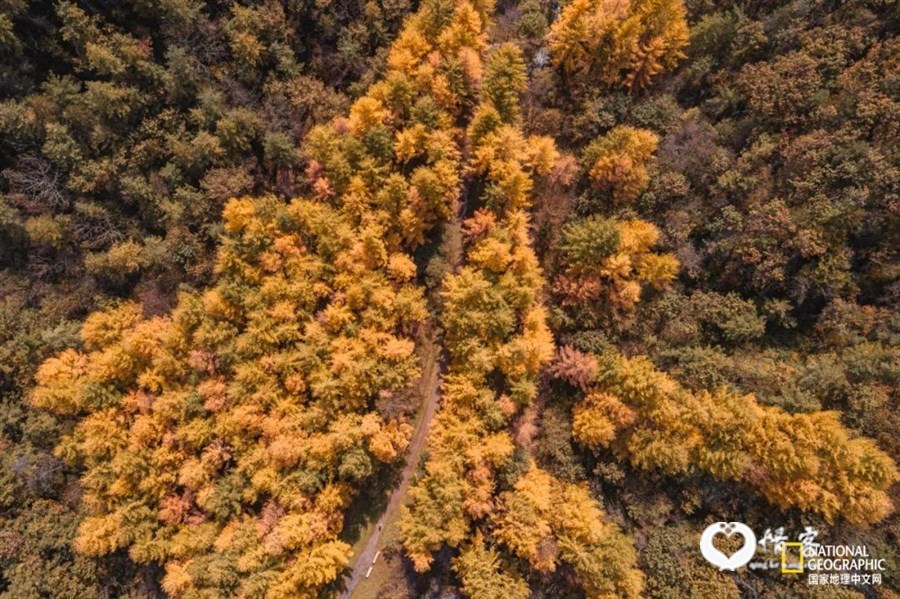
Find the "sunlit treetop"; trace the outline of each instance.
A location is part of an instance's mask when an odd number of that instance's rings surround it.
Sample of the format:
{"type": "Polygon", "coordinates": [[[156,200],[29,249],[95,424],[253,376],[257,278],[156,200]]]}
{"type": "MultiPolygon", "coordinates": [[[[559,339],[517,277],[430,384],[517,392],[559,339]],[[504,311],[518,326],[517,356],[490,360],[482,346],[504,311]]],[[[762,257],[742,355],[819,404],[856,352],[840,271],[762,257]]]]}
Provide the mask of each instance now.
{"type": "Polygon", "coordinates": [[[563,9],[552,26],[549,36],[550,59],[569,81],[588,86],[598,81],[608,87],[638,90],[647,87],[655,76],[674,67],[684,54],[689,38],[685,7],[682,0],[574,0],[563,9]]]}

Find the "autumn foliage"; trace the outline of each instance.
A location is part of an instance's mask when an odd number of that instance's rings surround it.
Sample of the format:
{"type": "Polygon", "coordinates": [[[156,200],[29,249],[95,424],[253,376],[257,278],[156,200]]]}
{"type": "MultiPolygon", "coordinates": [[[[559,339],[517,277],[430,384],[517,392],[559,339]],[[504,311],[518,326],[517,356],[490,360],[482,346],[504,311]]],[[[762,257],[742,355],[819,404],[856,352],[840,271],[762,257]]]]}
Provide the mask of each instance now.
{"type": "MultiPolygon", "coordinates": [[[[584,487],[563,483],[529,462],[512,490],[502,491],[499,473],[515,465],[517,446],[511,431],[512,418],[531,405],[537,394],[538,373],[553,355],[554,345],[539,294],[545,282],[530,244],[527,213],[534,176],[547,173],[558,155],[550,139],[524,139],[506,94],[488,87],[468,129],[472,152],[468,173],[482,182],[484,207],[462,224],[466,246],[463,268],[445,279],[442,292],[444,306],[441,318],[450,364],[441,388],[441,409],[430,430],[424,471],[408,493],[409,501],[399,525],[404,547],[416,570],[422,572],[431,567],[434,552],[447,545],[460,550],[453,562],[463,594],[474,599],[526,598],[531,592],[515,556],[536,573],[552,573],[560,563],[570,564],[588,597],[638,597],[643,579],[634,567],[635,551],[617,525],[607,522],[600,508],[584,487]]],[[[517,63],[509,46],[497,51],[506,71],[517,63]]],[[[517,77],[495,77],[494,85],[507,85],[517,77]]]]}
{"type": "Polygon", "coordinates": [[[320,203],[298,200],[286,206],[273,199],[231,201],[225,211],[226,236],[218,258],[219,284],[201,294],[184,294],[172,316],[143,319],[138,305],[129,303],[90,316],[82,330],[85,352],[67,351],[42,365],[32,402],[55,413],[80,417],[75,430],[57,447],[58,454],[85,467],[82,485],[88,516],[81,524],[75,548],[92,556],[124,549],[138,563],[157,562],[165,565],[164,589],[172,596],[235,595],[277,597],[314,596],[319,587],[337,578],[349,559],[349,547],[337,538],[343,523],[343,512],[362,481],[403,453],[411,428],[404,420],[386,420],[372,409],[376,396],[401,392],[419,372],[411,335],[425,314],[421,292],[410,282],[411,271],[396,267],[409,259],[402,254],[388,254],[381,239],[359,235],[338,211],[320,203]]]}
{"type": "Polygon", "coordinates": [[[667,287],[677,274],[678,262],[673,255],[654,252],[660,232],[653,224],[640,220],[619,221],[595,216],[567,223],[562,230],[559,248],[565,269],[554,280],[553,289],[558,295],[561,306],[599,314],[614,312],[629,312],[640,300],[642,290],[646,285],[661,289],[667,287]]]}
{"type": "Polygon", "coordinates": [[[626,126],[618,126],[588,145],[583,154],[583,159],[592,185],[608,194],[613,204],[618,205],[631,203],[645,190],[649,182],[647,164],[657,148],[659,139],[653,132],[626,126]]]}
{"type": "Polygon", "coordinates": [[[578,441],[597,450],[608,449],[637,468],[675,475],[698,469],[720,480],[738,481],[747,484],[783,510],[794,507],[821,514],[828,522],[843,518],[852,523],[874,523],[894,511],[887,489],[898,479],[894,462],[869,439],[854,437],[831,411],[791,415],[778,408],[762,406],[753,397],[722,390],[689,392],[641,357],[604,356],[593,384],[573,411],[573,434],[578,441]]]}
{"type": "Polygon", "coordinates": [[[171,316],[142,319],[140,306],[130,302],[89,317],[82,330],[84,352],[66,351],[40,367],[34,405],[79,420],[56,453],[85,468],[82,483],[88,516],[82,521],[75,547],[84,554],[101,555],[125,549],[135,562],[164,564],[163,588],[172,596],[312,597],[337,578],[349,561],[349,545],[338,539],[346,508],[365,480],[404,453],[411,430],[403,415],[385,418],[375,410],[376,402],[403,392],[420,371],[413,338],[426,313],[421,289],[414,283],[417,267],[406,251],[422,243],[426,232],[448,212],[459,191],[459,153],[454,126],[481,78],[482,13],[465,2],[446,15],[438,3],[426,3],[401,33],[390,54],[388,75],[350,108],[349,115],[311,131],[305,151],[309,156],[307,179],[312,197],[284,204],[273,198],[231,200],[223,211],[225,235],[216,259],[217,284],[203,293],[184,293],[171,316]]]}
{"type": "Polygon", "coordinates": [[[683,51],[689,39],[685,8],[682,0],[574,0],[563,9],[550,30],[549,44],[552,61],[566,76],[575,78],[587,85],[597,80],[612,88],[640,89],[646,87],[654,76],[674,66],[679,59],[684,57],[683,51]]]}
{"type": "Polygon", "coordinates": [[[335,592],[350,567],[377,564],[380,596],[460,595],[472,599],[676,597],[797,594],[796,582],[747,570],[716,573],[695,549],[699,528],[731,511],[754,528],[777,507],[786,526],[821,526],[823,543],[891,544],[893,504],[898,476],[898,203],[896,10],[888,2],[776,0],[748,3],[623,0],[520,1],[464,0],[297,2],[37,2],[0,1],[0,571],[0,598],[144,596],[147,592],[178,599],[317,599],[335,592]],[[419,388],[441,383],[418,415],[419,388]],[[394,492],[383,513],[368,498],[394,492]],[[375,546],[381,561],[357,560],[375,546]]]}

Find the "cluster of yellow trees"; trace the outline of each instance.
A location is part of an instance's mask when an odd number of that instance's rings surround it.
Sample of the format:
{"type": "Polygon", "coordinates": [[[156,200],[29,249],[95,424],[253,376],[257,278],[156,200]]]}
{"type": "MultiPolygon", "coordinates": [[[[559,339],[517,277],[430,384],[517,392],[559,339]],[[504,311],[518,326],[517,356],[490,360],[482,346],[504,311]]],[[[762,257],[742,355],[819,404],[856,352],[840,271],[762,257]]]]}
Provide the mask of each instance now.
{"type": "MultiPolygon", "coordinates": [[[[653,251],[659,240],[659,230],[651,223],[638,219],[621,220],[594,215],[570,222],[562,228],[557,246],[560,262],[552,287],[559,305],[573,310],[577,319],[586,320],[596,315],[631,311],[638,302],[643,288],[647,284],[657,288],[665,288],[677,275],[679,264],[673,255],[653,251]]],[[[628,126],[618,126],[589,144],[582,155],[583,174],[590,186],[607,199],[612,207],[629,205],[645,190],[649,182],[648,165],[658,145],[658,137],[650,131],[628,126]]]]}
{"type": "Polygon", "coordinates": [[[70,350],[44,363],[38,373],[33,403],[57,413],[81,418],[57,453],[83,466],[83,502],[89,515],[81,524],[75,547],[86,554],[100,555],[123,549],[137,562],[165,564],[164,588],[172,597],[238,596],[311,597],[320,586],[336,579],[349,559],[349,546],[338,539],[346,508],[358,488],[379,466],[403,454],[411,427],[401,420],[386,421],[373,410],[374,397],[401,392],[419,372],[411,333],[426,314],[422,293],[411,281],[414,265],[403,252],[387,253],[382,241],[353,227],[339,211],[323,203],[297,200],[288,205],[271,198],[231,200],[224,213],[226,235],[218,256],[219,283],[202,294],[184,294],[171,316],[142,319],[140,306],[129,303],[89,316],[82,330],[84,352],[70,350]]]}
{"type": "MultiPolygon", "coordinates": [[[[890,514],[893,505],[887,491],[898,475],[892,460],[869,439],[853,438],[834,411],[792,415],[778,408],[759,405],[752,396],[734,394],[723,389],[693,393],[680,386],[642,357],[607,356],[597,361],[592,383],[584,386],[582,378],[573,377],[573,383],[587,390],[573,412],[573,436],[581,443],[599,450],[609,448],[621,459],[626,459],[638,468],[679,475],[695,468],[721,480],[731,480],[750,485],[781,509],[797,508],[818,513],[830,522],[840,516],[853,523],[873,523],[890,514]]],[[[576,350],[569,349],[564,360],[572,364],[576,350]]]]}
{"type": "Polygon", "coordinates": [[[524,82],[524,64],[516,46],[502,44],[489,54],[481,100],[467,131],[471,158],[466,171],[474,180],[473,188],[484,190],[479,200],[484,206],[462,225],[467,246],[462,269],[444,280],[442,326],[451,364],[442,386],[442,405],[430,432],[424,472],[409,492],[409,503],[400,523],[403,544],[417,571],[429,569],[435,552],[445,545],[460,548],[453,564],[464,594],[475,599],[523,599],[531,594],[521,564],[538,573],[553,572],[562,562],[571,565],[588,597],[637,597],[643,585],[632,544],[616,525],[605,521],[601,508],[584,487],[559,481],[527,459],[524,472],[511,489],[503,490],[497,473],[513,464],[517,447],[511,433],[513,419],[535,400],[539,370],[551,359],[555,347],[539,297],[544,281],[529,239],[527,208],[534,177],[548,173],[558,155],[551,139],[523,137],[518,119],[518,95],[524,82]]]}
{"type": "Polygon", "coordinates": [[[407,445],[411,429],[403,417],[386,421],[374,407],[406,389],[420,371],[413,338],[427,312],[410,253],[439,219],[447,215],[458,194],[461,168],[457,124],[471,107],[481,75],[483,6],[427,2],[408,22],[390,52],[386,77],[355,103],[347,116],[312,131],[305,148],[311,197],[286,204],[274,198],[230,200],[224,212],[225,233],[217,258],[218,284],[203,293],[182,294],[177,309],[168,317],[142,318],[141,307],[130,302],[89,317],[82,330],[84,351],[66,351],[40,367],[33,404],[78,420],[74,430],[61,442],[57,453],[82,466],[85,512],[76,543],[77,550],[94,556],[125,549],[136,562],[164,564],[163,587],[171,597],[312,597],[340,576],[350,557],[349,545],[339,540],[346,506],[379,465],[397,459],[407,445]]]}
{"type": "Polygon", "coordinates": [[[598,81],[611,88],[640,89],[646,87],[654,76],[672,67],[684,56],[683,51],[690,39],[683,0],[574,0],[567,5],[551,28],[549,43],[552,60],[564,74],[585,85],[591,85],[598,81]]]}

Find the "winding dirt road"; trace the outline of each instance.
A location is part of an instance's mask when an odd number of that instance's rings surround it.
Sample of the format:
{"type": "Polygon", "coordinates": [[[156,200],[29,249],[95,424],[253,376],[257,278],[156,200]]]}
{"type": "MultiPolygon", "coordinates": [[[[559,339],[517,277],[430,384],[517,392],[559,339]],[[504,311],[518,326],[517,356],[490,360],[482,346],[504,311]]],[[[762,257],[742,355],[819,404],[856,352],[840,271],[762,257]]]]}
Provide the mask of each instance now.
{"type": "Polygon", "coordinates": [[[380,537],[383,530],[383,524],[389,523],[402,503],[416,470],[425,447],[428,430],[437,410],[440,383],[439,366],[435,372],[423,412],[411,442],[407,450],[404,466],[399,483],[392,491],[388,504],[378,521],[381,525],[377,525],[373,530],[363,549],[356,558],[352,571],[345,579],[346,583],[340,595],[341,599],[349,599],[356,587],[364,576],[376,554],[380,537]]]}

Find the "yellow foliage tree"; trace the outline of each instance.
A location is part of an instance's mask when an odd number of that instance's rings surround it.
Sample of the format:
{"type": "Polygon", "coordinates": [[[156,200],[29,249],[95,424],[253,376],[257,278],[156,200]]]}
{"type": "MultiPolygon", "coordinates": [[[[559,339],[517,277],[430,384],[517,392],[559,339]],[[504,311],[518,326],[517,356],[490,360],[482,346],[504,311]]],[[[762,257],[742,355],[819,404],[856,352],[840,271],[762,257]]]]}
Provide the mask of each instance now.
{"type": "Polygon", "coordinates": [[[583,159],[591,184],[608,194],[614,204],[627,204],[633,202],[646,188],[649,182],[647,164],[658,147],[659,137],[653,132],[624,125],[619,125],[594,141],[584,150],[583,159]]]}
{"type": "Polygon", "coordinates": [[[600,358],[601,367],[594,384],[574,410],[573,436],[580,442],[598,450],[607,448],[639,468],[677,475],[697,468],[719,479],[745,482],[782,509],[797,508],[821,514],[828,522],[843,518],[852,523],[874,523],[884,518],[894,510],[887,490],[898,479],[894,462],[869,439],[854,437],[840,422],[836,412],[790,414],[776,407],[760,406],[753,397],[721,390],[693,393],[681,387],[644,358],[614,357],[600,358]]]}
{"type": "Polygon", "coordinates": [[[479,530],[470,542],[461,551],[459,556],[453,560],[453,567],[460,579],[460,590],[470,599],[525,599],[531,595],[530,588],[522,576],[509,565],[495,548],[486,547],[483,535],[479,530]]]}
{"type": "Polygon", "coordinates": [[[554,571],[560,562],[569,563],[575,570],[588,597],[607,597],[634,598],[640,596],[643,585],[643,575],[634,567],[636,553],[632,545],[615,524],[607,522],[600,508],[584,487],[561,482],[539,469],[532,463],[527,471],[515,484],[514,490],[503,493],[499,499],[500,506],[494,519],[494,536],[516,555],[524,559],[538,572],[554,571]]]}
{"type": "Polygon", "coordinates": [[[586,85],[599,81],[609,87],[622,87],[628,89],[641,89],[647,86],[655,75],[672,68],[684,55],[683,51],[689,40],[686,11],[682,0],[574,0],[563,9],[551,28],[548,39],[552,62],[568,77],[586,85]]]}
{"type": "Polygon", "coordinates": [[[679,263],[672,254],[660,254],[653,251],[659,237],[659,230],[651,223],[637,219],[622,221],[594,216],[567,224],[562,230],[559,248],[563,264],[562,272],[554,280],[553,289],[559,295],[560,305],[593,310],[629,311],[638,303],[643,286],[649,285],[662,290],[677,276],[679,263]],[[602,307],[597,305],[601,299],[607,300],[602,307]]]}

